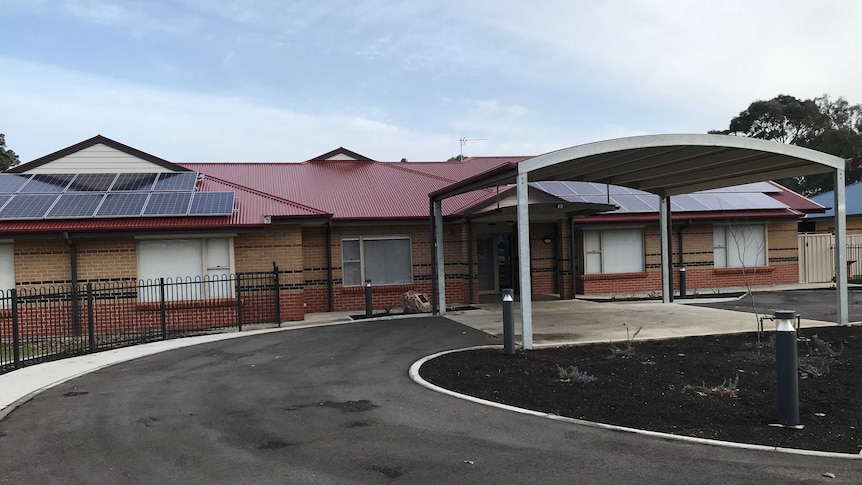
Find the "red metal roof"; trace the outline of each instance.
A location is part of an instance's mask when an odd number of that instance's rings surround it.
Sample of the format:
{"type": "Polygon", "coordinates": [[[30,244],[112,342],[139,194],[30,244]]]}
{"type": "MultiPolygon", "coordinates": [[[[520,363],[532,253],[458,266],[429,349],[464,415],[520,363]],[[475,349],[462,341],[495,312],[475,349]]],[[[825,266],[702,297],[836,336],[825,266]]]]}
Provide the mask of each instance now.
{"type": "MultiPolygon", "coordinates": [[[[237,210],[229,217],[195,217],[139,218],[0,222],[0,230],[9,233],[174,230],[181,230],[264,226],[268,220],[321,219],[330,218],[343,221],[428,219],[429,194],[500,167],[512,167],[529,156],[505,157],[472,157],[460,162],[376,162],[341,148],[325,155],[346,153],[360,160],[319,160],[298,163],[258,162],[203,162],[170,164],[174,168],[192,170],[206,174],[198,189],[202,191],[234,191],[237,197],[237,210]]],[[[486,189],[453,196],[443,201],[444,216],[461,216],[466,209],[495,196],[496,190],[486,189]]],[[[782,191],[770,195],[790,208],[782,212],[785,217],[796,212],[822,212],[823,207],[774,183],[782,191]]],[[[88,143],[105,142],[102,137],[97,137],[38,160],[50,160],[88,143]]],[[[155,157],[109,140],[127,152],[150,159],[155,157]]],[[[620,215],[607,214],[590,218],[598,222],[607,218],[619,219],[620,215]]],[[[157,158],[161,164],[171,163],[157,158]]],[[[762,210],[758,216],[768,214],[762,210]]]]}
{"type": "Polygon", "coordinates": [[[818,203],[803,196],[775,182],[768,182],[773,185],[781,191],[773,193],[766,194],[792,209],[804,213],[821,213],[826,211],[826,208],[818,203]]]}
{"type": "MultiPolygon", "coordinates": [[[[413,170],[401,163],[352,161],[316,161],[299,163],[226,163],[222,162],[200,163],[180,163],[181,166],[221,179],[226,180],[333,214],[333,220],[427,219],[429,210],[428,193],[451,184],[457,180],[413,170]]],[[[485,192],[475,192],[447,199],[444,203],[444,213],[449,216],[459,209],[486,196],[485,192]]]]}

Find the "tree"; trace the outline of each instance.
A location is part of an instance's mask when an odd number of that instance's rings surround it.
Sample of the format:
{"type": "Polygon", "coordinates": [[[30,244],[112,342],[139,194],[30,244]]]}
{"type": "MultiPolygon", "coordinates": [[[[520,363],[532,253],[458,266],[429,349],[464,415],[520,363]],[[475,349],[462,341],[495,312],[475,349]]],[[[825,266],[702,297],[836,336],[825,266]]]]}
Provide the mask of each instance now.
{"type": "MultiPolygon", "coordinates": [[[[813,149],[851,160],[845,173],[847,184],[862,180],[862,105],[852,105],[842,97],[833,100],[826,94],[820,97],[804,100],[787,95],[780,95],[768,101],[759,100],[752,102],[749,107],[731,120],[727,130],[714,130],[709,133],[737,135],[772,140],[813,149]]],[[[796,177],[776,181],[793,190],[808,196],[834,189],[832,173],[796,177]]]]}
{"type": "Polygon", "coordinates": [[[460,162],[469,157],[467,157],[462,154],[461,154],[451,157],[445,161],[448,162],[460,162]]]}
{"type": "Polygon", "coordinates": [[[0,133],[0,171],[4,171],[19,164],[20,161],[18,156],[15,152],[11,150],[6,148],[5,138],[4,134],[0,133]]]}

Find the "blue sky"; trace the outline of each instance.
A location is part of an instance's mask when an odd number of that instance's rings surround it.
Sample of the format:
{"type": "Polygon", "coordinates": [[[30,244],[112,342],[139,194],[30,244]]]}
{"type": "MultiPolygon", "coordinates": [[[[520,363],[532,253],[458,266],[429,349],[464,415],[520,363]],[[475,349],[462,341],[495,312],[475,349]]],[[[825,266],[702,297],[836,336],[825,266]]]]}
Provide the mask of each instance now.
{"type": "Polygon", "coordinates": [[[862,63],[860,59],[862,3],[841,1],[745,0],[705,1],[428,0],[393,1],[165,0],[0,0],[0,131],[24,162],[99,134],[173,161],[268,160],[301,161],[342,145],[377,160],[440,160],[459,153],[459,138],[486,139],[467,142],[466,155],[531,155],[602,139],[650,133],[702,132],[723,127],[752,101],[784,94],[810,98],[825,93],[862,103],[862,63]]]}

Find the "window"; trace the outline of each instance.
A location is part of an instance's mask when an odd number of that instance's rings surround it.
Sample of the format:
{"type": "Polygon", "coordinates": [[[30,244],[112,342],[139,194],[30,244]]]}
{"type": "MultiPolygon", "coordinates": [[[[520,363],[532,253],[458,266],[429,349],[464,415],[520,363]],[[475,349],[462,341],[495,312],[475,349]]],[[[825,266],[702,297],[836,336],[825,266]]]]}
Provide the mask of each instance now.
{"type": "Polygon", "coordinates": [[[0,291],[7,291],[15,287],[14,256],[14,248],[13,244],[0,244],[0,291]]]}
{"type": "MultiPolygon", "coordinates": [[[[165,298],[174,300],[187,299],[227,297],[232,296],[233,286],[226,280],[232,271],[231,256],[232,238],[214,238],[212,239],[173,239],[139,240],[137,244],[138,274],[139,279],[156,281],[161,277],[172,281],[197,280],[201,284],[179,287],[169,293],[165,298]]],[[[153,301],[159,298],[157,294],[141,296],[143,301],[153,301]]]]}
{"type": "Polygon", "coordinates": [[[730,268],[766,266],[766,233],[764,225],[715,225],[714,230],[714,267],[730,268]]]}
{"type": "Polygon", "coordinates": [[[585,273],[590,274],[644,272],[643,231],[640,227],[636,229],[611,229],[591,231],[584,231],[585,273]]]}
{"type": "Polygon", "coordinates": [[[364,280],[371,280],[373,285],[390,284],[407,284],[412,283],[412,270],[411,241],[408,236],[366,236],[342,238],[342,280],[344,286],[355,286],[364,284],[364,280]]]}

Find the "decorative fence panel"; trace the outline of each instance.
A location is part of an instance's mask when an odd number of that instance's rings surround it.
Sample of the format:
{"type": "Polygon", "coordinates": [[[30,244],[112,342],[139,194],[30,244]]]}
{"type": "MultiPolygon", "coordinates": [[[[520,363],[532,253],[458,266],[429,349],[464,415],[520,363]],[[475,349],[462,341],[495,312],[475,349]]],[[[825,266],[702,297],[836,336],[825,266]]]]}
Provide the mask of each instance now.
{"type": "Polygon", "coordinates": [[[243,325],[262,323],[280,323],[279,269],[275,266],[272,272],[241,273],[210,278],[96,282],[33,288],[19,288],[0,293],[0,374],[36,363],[142,343],[203,333],[216,330],[235,327],[241,332],[243,325]]]}

